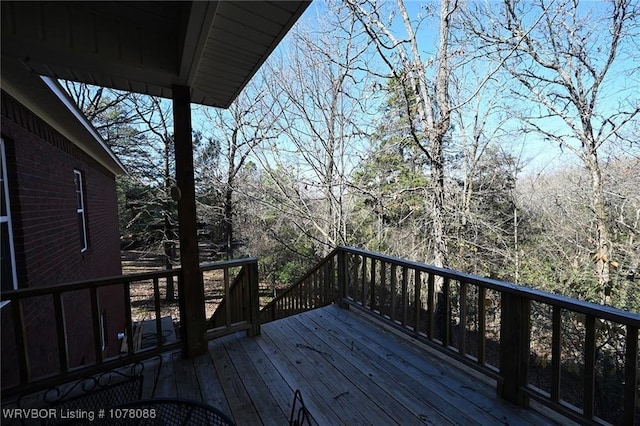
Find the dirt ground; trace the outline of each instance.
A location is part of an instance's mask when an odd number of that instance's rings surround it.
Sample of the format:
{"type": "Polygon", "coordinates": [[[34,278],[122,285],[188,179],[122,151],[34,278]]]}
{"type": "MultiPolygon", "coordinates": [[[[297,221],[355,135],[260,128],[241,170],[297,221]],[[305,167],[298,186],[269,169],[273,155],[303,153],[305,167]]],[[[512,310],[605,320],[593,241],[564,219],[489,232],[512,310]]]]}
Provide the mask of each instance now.
{"type": "MultiPolygon", "coordinates": [[[[132,319],[136,322],[155,319],[155,309],[154,284],[152,280],[132,281],[131,290],[131,301],[132,319]]],[[[134,250],[122,252],[122,270],[125,275],[157,271],[165,269],[163,256],[134,250]]],[[[205,318],[211,318],[224,296],[224,274],[222,270],[204,272],[203,276],[205,303],[205,318]]],[[[165,277],[158,281],[161,317],[171,316],[179,336],[179,323],[180,319],[179,310],[177,277],[174,281],[173,300],[167,300],[167,288],[170,284],[165,277]]],[[[270,284],[260,283],[260,303],[262,307],[272,299],[272,290],[270,284]]],[[[229,283],[232,283],[241,268],[233,268],[229,273],[229,283]]]]}

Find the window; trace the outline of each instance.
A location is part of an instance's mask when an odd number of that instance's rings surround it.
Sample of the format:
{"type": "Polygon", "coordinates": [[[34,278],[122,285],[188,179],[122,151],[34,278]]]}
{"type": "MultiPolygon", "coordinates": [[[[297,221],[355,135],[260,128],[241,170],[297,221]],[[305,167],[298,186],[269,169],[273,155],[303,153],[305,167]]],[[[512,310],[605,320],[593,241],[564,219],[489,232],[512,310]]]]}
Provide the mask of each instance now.
{"type": "Polygon", "coordinates": [[[4,141],[0,138],[0,196],[1,200],[0,205],[0,235],[1,239],[0,254],[1,261],[0,268],[1,291],[17,289],[17,280],[15,262],[15,252],[14,247],[10,205],[7,176],[5,148],[4,141]]]}
{"type": "Polygon", "coordinates": [[[84,191],[84,182],[82,173],[78,170],[74,170],[74,176],[77,200],[77,214],[81,248],[81,252],[86,251],[88,247],[87,236],[86,218],[85,214],[84,191]]]}

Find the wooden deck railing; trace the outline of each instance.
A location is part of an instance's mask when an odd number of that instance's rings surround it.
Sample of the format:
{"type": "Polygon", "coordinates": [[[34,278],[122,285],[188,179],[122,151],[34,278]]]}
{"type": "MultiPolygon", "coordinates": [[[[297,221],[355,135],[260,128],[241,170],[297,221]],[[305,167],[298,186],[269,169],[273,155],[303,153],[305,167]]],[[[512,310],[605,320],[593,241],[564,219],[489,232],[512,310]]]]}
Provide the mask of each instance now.
{"type": "MultiPolygon", "coordinates": [[[[180,314],[174,314],[179,304],[179,297],[167,303],[166,280],[177,280],[180,286],[181,268],[163,271],[127,275],[90,281],[3,292],[0,299],[10,303],[2,309],[9,310],[13,331],[18,373],[16,383],[2,382],[2,398],[28,393],[60,384],[155,356],[162,353],[180,348],[183,343],[180,338],[180,314]],[[51,349],[56,352],[56,372],[47,371],[47,375],[33,375],[29,360],[32,356],[30,349],[34,334],[42,333],[44,326],[40,328],[28,325],[29,319],[25,318],[24,307],[30,304],[52,312],[50,320],[55,326],[49,329],[56,334],[57,347],[51,349]],[[125,340],[121,352],[109,357],[104,357],[101,336],[99,298],[104,290],[115,291],[121,299],[124,307],[123,319],[125,340]],[[77,325],[67,324],[69,310],[79,308],[73,304],[89,303],[90,317],[82,319],[91,328],[92,352],[81,365],[70,365],[69,355],[73,342],[67,341],[69,330],[77,325]],[[167,341],[167,323],[161,320],[171,316],[171,328],[177,325],[172,341],[167,341]],[[137,336],[144,320],[147,340],[145,345],[139,345],[137,336]],[[33,334],[27,335],[28,329],[33,334]]],[[[208,338],[245,330],[251,335],[259,334],[257,278],[257,260],[253,258],[201,265],[202,276],[213,271],[223,270],[223,300],[231,300],[231,320],[213,330],[206,331],[208,338]],[[233,291],[229,285],[230,271],[240,268],[236,279],[238,291],[233,291]]],[[[10,344],[4,336],[3,346],[10,344]]]]}
{"type": "MultiPolygon", "coordinates": [[[[224,297],[209,320],[207,335],[209,339],[237,331],[246,330],[251,337],[260,334],[258,315],[258,276],[257,261],[253,259],[242,259],[225,262],[226,267],[223,271],[223,279],[224,297]],[[230,267],[242,267],[230,285],[230,267]]],[[[200,267],[203,272],[211,270],[211,266],[200,267]]]]}
{"type": "Polygon", "coordinates": [[[338,290],[338,271],[336,262],[338,249],[335,249],[308,272],[277,296],[260,310],[259,317],[260,323],[265,323],[331,304],[338,299],[339,294],[338,290]]]}
{"type": "Polygon", "coordinates": [[[395,327],[497,380],[498,393],[504,398],[526,408],[530,397],[572,419],[585,424],[605,422],[632,425],[640,420],[638,398],[638,330],[640,326],[640,315],[508,283],[452,271],[353,248],[341,247],[333,255],[337,257],[340,295],[347,303],[375,315],[395,327]],[[548,377],[544,380],[529,380],[534,368],[548,377]]]}
{"type": "MultiPolygon", "coordinates": [[[[336,302],[374,315],[381,320],[496,380],[498,393],[504,398],[526,408],[531,398],[581,423],[635,424],[640,420],[638,398],[638,331],[640,327],[640,315],[490,279],[470,275],[354,248],[338,247],[297,282],[258,312],[258,280],[256,259],[245,259],[202,266],[202,274],[222,269],[223,304],[219,312],[211,316],[208,338],[245,329],[250,335],[259,334],[259,324],[336,302]],[[232,271],[238,271],[234,280],[232,271]]],[[[180,277],[180,269],[2,293],[2,301],[11,301],[4,309],[10,309],[18,355],[19,384],[14,386],[3,382],[2,397],[55,385],[149,357],[180,346],[180,340],[170,343],[162,341],[162,282],[169,277],[180,277]],[[153,322],[156,344],[147,349],[136,349],[133,339],[127,338],[125,353],[109,359],[104,359],[99,341],[98,296],[101,289],[115,286],[121,289],[125,310],[125,334],[134,337],[133,300],[137,305],[136,289],[144,284],[153,286],[153,322]],[[60,371],[52,377],[31,377],[23,305],[33,298],[49,299],[57,336],[57,355],[60,371]],[[64,294],[84,291],[90,307],[95,360],[78,367],[70,365],[66,334],[64,294]]]]}

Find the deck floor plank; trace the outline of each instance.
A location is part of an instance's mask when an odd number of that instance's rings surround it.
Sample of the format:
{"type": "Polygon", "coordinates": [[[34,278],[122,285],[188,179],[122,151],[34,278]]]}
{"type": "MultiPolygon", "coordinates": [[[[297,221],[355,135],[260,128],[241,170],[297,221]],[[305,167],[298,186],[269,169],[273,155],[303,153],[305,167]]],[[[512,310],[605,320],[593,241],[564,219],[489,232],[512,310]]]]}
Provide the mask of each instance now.
{"type": "MultiPolygon", "coordinates": [[[[504,424],[506,419],[518,416],[520,424],[541,425],[541,418],[530,410],[522,409],[499,399],[495,393],[495,382],[488,386],[489,379],[479,380],[471,378],[472,372],[456,367],[451,363],[429,354],[422,345],[404,336],[399,336],[392,330],[371,328],[369,320],[361,315],[350,315],[345,317],[343,311],[336,309],[328,309],[321,312],[319,310],[315,315],[331,316],[336,315],[343,319],[342,326],[350,330],[349,335],[359,336],[358,341],[363,342],[368,341],[364,336],[375,341],[385,335],[386,350],[393,351],[394,355],[391,359],[402,360],[403,365],[407,365],[424,373],[423,379],[430,381],[430,387],[442,383],[447,389],[447,399],[453,397],[456,402],[453,409],[459,411],[461,407],[465,407],[473,418],[482,418],[484,424],[488,421],[498,424],[504,424]]],[[[476,377],[481,373],[473,372],[476,377]]]]}
{"type": "Polygon", "coordinates": [[[177,396],[183,399],[202,401],[202,394],[194,366],[194,360],[186,359],[179,356],[174,356],[173,359],[174,369],[176,378],[177,396]]]}
{"type": "Polygon", "coordinates": [[[251,393],[251,400],[261,402],[258,404],[253,404],[264,425],[281,425],[287,423],[287,417],[257,370],[258,367],[254,362],[244,351],[239,343],[237,334],[222,338],[226,350],[236,369],[239,373],[240,379],[246,390],[251,393]]]}
{"type": "Polygon", "coordinates": [[[216,407],[226,415],[231,417],[231,411],[224,393],[222,389],[222,386],[212,360],[209,356],[201,356],[193,360],[195,372],[197,376],[200,389],[201,401],[206,404],[216,407]]]}
{"type": "MultiPolygon", "coordinates": [[[[471,403],[474,399],[475,387],[485,387],[469,381],[463,372],[449,365],[443,365],[438,358],[430,357],[424,352],[416,354],[408,350],[401,344],[404,339],[387,331],[372,329],[356,315],[349,315],[340,323],[343,331],[348,329],[349,333],[337,333],[336,336],[348,335],[356,343],[353,348],[377,358],[372,360],[372,365],[379,365],[404,377],[398,381],[400,386],[406,386],[408,390],[420,395],[424,403],[438,408],[442,414],[458,423],[469,424],[478,424],[478,419],[482,419],[482,424],[504,424],[504,417],[514,414],[511,410],[505,411],[487,410],[482,406],[471,403]]],[[[335,315],[343,315],[343,313],[329,309],[310,316],[318,316],[317,322],[325,323],[335,315]]],[[[480,398],[480,403],[485,403],[488,398],[480,398]]],[[[493,409],[503,407],[499,405],[493,409]]]]}
{"type": "MultiPolygon", "coordinates": [[[[361,386],[376,389],[370,394],[376,397],[375,401],[383,406],[397,418],[401,418],[403,424],[423,423],[440,425],[453,424],[450,419],[441,414],[438,406],[433,403],[434,398],[439,398],[428,389],[424,392],[419,392],[422,383],[416,381],[412,383],[413,387],[407,387],[405,373],[384,360],[379,354],[358,350],[349,340],[341,341],[333,334],[331,328],[325,330],[326,322],[319,323],[312,316],[297,316],[296,319],[312,333],[331,347],[354,367],[344,374],[350,374],[361,386]],[[399,388],[403,391],[394,391],[399,388]]],[[[467,418],[468,424],[475,424],[471,418],[467,418]]]]}
{"type": "MultiPolygon", "coordinates": [[[[337,413],[339,421],[349,424],[371,424],[376,421],[380,421],[386,424],[394,424],[393,420],[377,407],[371,405],[365,408],[362,403],[365,399],[365,395],[357,389],[342,375],[332,367],[333,359],[325,352],[321,353],[309,347],[304,339],[290,325],[290,321],[278,321],[265,326],[265,334],[277,340],[283,350],[283,355],[288,358],[290,363],[298,368],[300,372],[313,386],[320,399],[328,404],[330,409],[337,413]]],[[[309,401],[311,397],[305,397],[305,401],[309,401]]]]}
{"type": "MultiPolygon", "coordinates": [[[[260,347],[269,358],[273,366],[283,378],[290,389],[301,391],[306,404],[313,414],[314,418],[322,425],[327,424],[339,424],[339,418],[333,408],[326,403],[319,393],[319,389],[313,381],[309,381],[300,371],[297,365],[287,357],[277,341],[273,341],[268,332],[267,334],[263,326],[263,334],[253,339],[254,343],[260,347]]],[[[293,402],[293,391],[290,397],[293,402]]]]}
{"type": "Polygon", "coordinates": [[[320,425],[457,424],[496,424],[541,425],[562,424],[561,420],[552,421],[538,412],[519,408],[497,397],[494,386],[489,379],[445,359],[438,353],[422,344],[370,320],[365,314],[330,306],[262,325],[262,334],[250,339],[243,332],[209,341],[208,353],[190,360],[183,360],[179,352],[169,354],[162,365],[155,397],[180,397],[198,400],[217,407],[241,426],[286,424],[295,389],[301,390],[306,405],[320,425]]]}
{"type": "MultiPolygon", "coordinates": [[[[173,361],[174,356],[180,356],[179,352],[174,352],[172,353],[164,354],[163,357],[162,367],[158,377],[158,382],[154,397],[173,397],[177,396],[176,376],[173,361]]],[[[153,372],[145,371],[145,381],[150,381],[154,380],[153,372]]]]}
{"type": "Polygon", "coordinates": [[[262,423],[262,422],[256,410],[252,399],[243,385],[240,375],[225,348],[222,338],[209,346],[209,353],[216,369],[224,393],[230,408],[232,417],[238,425],[257,425],[262,423]]]}
{"type": "Polygon", "coordinates": [[[262,379],[269,391],[284,414],[288,417],[290,413],[290,407],[293,400],[294,391],[286,380],[280,373],[267,353],[265,353],[255,339],[247,339],[236,336],[237,341],[245,353],[256,365],[256,370],[262,379]]]}

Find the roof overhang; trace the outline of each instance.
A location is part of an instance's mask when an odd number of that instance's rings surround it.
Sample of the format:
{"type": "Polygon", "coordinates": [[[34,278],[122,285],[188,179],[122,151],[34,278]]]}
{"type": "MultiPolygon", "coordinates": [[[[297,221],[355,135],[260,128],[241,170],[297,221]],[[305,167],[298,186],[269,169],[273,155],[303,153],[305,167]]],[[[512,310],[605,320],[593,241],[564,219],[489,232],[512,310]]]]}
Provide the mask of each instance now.
{"type": "Polygon", "coordinates": [[[2,64],[2,90],[9,94],[69,140],[89,155],[116,176],[126,173],[125,167],[113,153],[99,134],[78,108],[61,85],[56,80],[49,77],[41,77],[31,72],[27,72],[15,64],[2,64]]]}
{"type": "Polygon", "coordinates": [[[168,98],[174,85],[191,87],[191,99],[193,103],[225,108],[234,100],[311,2],[304,1],[149,1],[131,2],[67,1],[3,1],[1,5],[2,25],[2,64],[13,62],[40,75],[168,98]]]}

